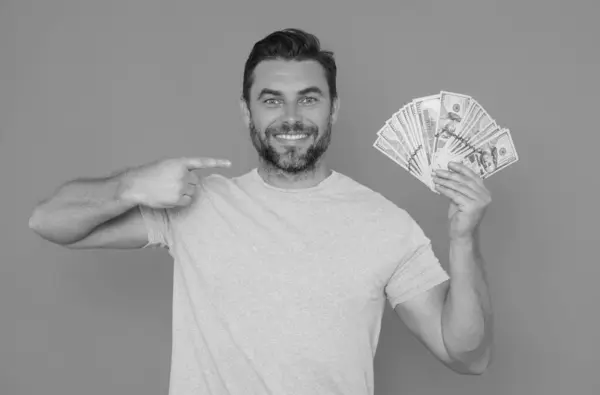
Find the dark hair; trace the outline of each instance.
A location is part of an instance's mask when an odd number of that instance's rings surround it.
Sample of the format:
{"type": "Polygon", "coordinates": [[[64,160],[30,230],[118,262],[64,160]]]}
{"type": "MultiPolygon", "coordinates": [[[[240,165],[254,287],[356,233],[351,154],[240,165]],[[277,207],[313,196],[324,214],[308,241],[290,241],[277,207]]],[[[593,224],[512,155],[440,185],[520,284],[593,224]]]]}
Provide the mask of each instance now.
{"type": "Polygon", "coordinates": [[[254,71],[256,67],[261,61],[270,60],[294,60],[298,61],[307,60],[315,60],[323,66],[329,89],[331,100],[337,98],[336,77],[337,73],[337,69],[333,55],[333,52],[322,50],[319,39],[314,35],[310,34],[299,29],[294,29],[290,28],[271,33],[260,41],[256,42],[245,64],[243,79],[243,89],[242,96],[245,101],[249,102],[250,89],[254,80],[254,71]]]}

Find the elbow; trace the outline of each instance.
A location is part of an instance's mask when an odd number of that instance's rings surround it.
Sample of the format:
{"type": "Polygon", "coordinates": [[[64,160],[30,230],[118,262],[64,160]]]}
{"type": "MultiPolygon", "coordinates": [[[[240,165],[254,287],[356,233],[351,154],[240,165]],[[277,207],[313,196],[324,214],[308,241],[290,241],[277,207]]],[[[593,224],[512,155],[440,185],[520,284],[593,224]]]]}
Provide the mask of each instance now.
{"type": "Polygon", "coordinates": [[[30,218],[28,224],[29,229],[33,231],[35,234],[48,241],[59,244],[57,240],[52,237],[52,233],[48,231],[47,227],[44,224],[40,217],[40,213],[34,213],[30,218]]]}
{"type": "Polygon", "coordinates": [[[476,376],[483,375],[488,369],[492,360],[492,348],[489,344],[482,353],[481,351],[476,355],[464,355],[459,359],[454,359],[454,360],[449,367],[456,372],[462,375],[471,375],[476,376]]]}
{"type": "Polygon", "coordinates": [[[475,370],[475,374],[480,375],[486,372],[491,364],[492,363],[493,351],[493,343],[487,346],[483,357],[479,363],[475,367],[474,372],[475,370]]]}
{"type": "Polygon", "coordinates": [[[474,375],[479,376],[484,374],[488,369],[491,362],[491,358],[490,357],[486,357],[478,361],[470,366],[469,367],[467,374],[470,375],[474,375]]]}
{"type": "Polygon", "coordinates": [[[463,332],[461,336],[447,336],[448,332],[444,332],[444,342],[451,364],[450,368],[458,373],[468,375],[481,375],[486,372],[491,363],[493,351],[493,335],[490,322],[484,328],[480,328],[475,331],[463,332]]]}
{"type": "Polygon", "coordinates": [[[466,373],[468,375],[473,375],[478,376],[482,375],[486,372],[488,368],[490,363],[490,359],[483,359],[485,360],[478,361],[470,366],[466,373]]]}
{"type": "Polygon", "coordinates": [[[28,224],[29,229],[39,236],[43,239],[50,242],[54,244],[65,246],[74,241],[67,237],[59,237],[62,235],[49,225],[49,221],[45,217],[42,211],[37,207],[33,212],[29,219],[28,224]]]}
{"type": "Polygon", "coordinates": [[[36,205],[33,209],[29,218],[28,225],[30,229],[37,233],[43,233],[45,228],[48,226],[49,212],[48,208],[47,201],[43,201],[36,205]]]}
{"type": "Polygon", "coordinates": [[[460,374],[469,375],[481,375],[486,372],[492,360],[493,347],[492,333],[488,326],[488,330],[482,333],[474,334],[449,342],[445,336],[444,342],[450,363],[449,367],[453,370],[460,374]]]}
{"type": "Polygon", "coordinates": [[[42,232],[41,221],[41,215],[39,211],[39,209],[35,209],[31,215],[28,222],[28,227],[37,234],[39,234],[42,232]]]}

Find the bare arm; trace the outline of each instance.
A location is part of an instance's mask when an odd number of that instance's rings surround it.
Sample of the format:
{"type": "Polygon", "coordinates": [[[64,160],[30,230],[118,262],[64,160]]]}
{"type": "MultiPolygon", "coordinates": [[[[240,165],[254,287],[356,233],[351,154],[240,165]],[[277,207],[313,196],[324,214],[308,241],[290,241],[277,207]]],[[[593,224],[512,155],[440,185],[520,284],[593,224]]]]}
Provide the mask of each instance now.
{"type": "Polygon", "coordinates": [[[448,352],[453,359],[473,368],[477,373],[485,370],[491,359],[493,343],[493,315],[490,295],[484,268],[484,262],[479,246],[478,235],[468,240],[452,240],[450,246],[450,270],[451,274],[450,288],[443,307],[441,323],[444,343],[448,352]]]}
{"type": "Polygon", "coordinates": [[[438,285],[406,302],[396,305],[395,311],[411,331],[437,358],[454,371],[463,374],[482,374],[487,368],[492,358],[493,344],[492,322],[493,318],[491,303],[483,269],[483,259],[478,250],[477,243],[452,242],[450,249],[450,280],[438,285]]]}
{"type": "Polygon", "coordinates": [[[477,174],[461,163],[449,162],[447,171],[437,169],[433,179],[439,192],[452,200],[449,208],[450,230],[450,251],[449,258],[450,280],[449,284],[436,287],[406,303],[396,307],[396,311],[414,333],[444,362],[458,372],[469,374],[482,374],[491,362],[494,345],[493,340],[493,314],[482,254],[480,250],[478,227],[486,209],[491,201],[491,194],[477,174]]]}
{"type": "Polygon", "coordinates": [[[41,202],[35,209],[29,221],[29,227],[46,240],[71,248],[140,248],[148,243],[148,234],[139,207],[144,206],[156,209],[167,209],[189,205],[192,201],[199,179],[192,171],[212,167],[229,167],[230,161],[208,158],[176,158],[158,161],[134,168],[128,169],[104,178],[82,178],[70,181],[61,186],[53,196],[41,202]]]}
{"type": "Polygon", "coordinates": [[[58,188],[54,195],[42,201],[34,210],[29,222],[30,228],[43,238],[51,242],[73,248],[111,247],[118,248],[135,248],[143,246],[147,241],[147,234],[136,202],[131,199],[125,199],[122,193],[127,172],[123,171],[111,176],[102,178],[82,178],[69,181],[58,188]]]}

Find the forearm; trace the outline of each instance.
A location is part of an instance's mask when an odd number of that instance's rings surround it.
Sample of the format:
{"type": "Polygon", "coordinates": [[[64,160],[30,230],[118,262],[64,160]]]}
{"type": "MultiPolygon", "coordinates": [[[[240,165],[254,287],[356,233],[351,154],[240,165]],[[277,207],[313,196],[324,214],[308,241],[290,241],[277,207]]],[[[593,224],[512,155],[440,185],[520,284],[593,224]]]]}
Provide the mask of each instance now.
{"type": "Polygon", "coordinates": [[[468,367],[475,367],[486,366],[489,361],[492,342],[493,317],[490,297],[483,264],[483,258],[480,252],[477,235],[471,239],[459,241],[451,241],[449,258],[450,262],[449,269],[451,278],[449,291],[444,306],[442,316],[442,330],[444,342],[450,356],[468,367]]]}
{"type": "Polygon", "coordinates": [[[97,227],[105,222],[122,214],[135,206],[135,202],[122,198],[122,192],[127,171],[125,170],[103,178],[81,178],[70,181],[62,185],[53,196],[41,202],[35,209],[29,221],[30,228],[47,240],[60,244],[69,244],[82,239],[92,232],[97,227]]]}

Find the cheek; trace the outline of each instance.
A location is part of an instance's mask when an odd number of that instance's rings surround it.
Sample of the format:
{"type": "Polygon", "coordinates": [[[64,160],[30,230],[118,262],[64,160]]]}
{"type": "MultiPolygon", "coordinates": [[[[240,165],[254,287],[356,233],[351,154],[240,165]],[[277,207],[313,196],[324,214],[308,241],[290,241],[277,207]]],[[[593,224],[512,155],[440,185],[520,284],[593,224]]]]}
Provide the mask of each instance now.
{"type": "Polygon", "coordinates": [[[277,120],[277,115],[272,113],[261,111],[256,111],[251,113],[251,117],[250,119],[258,131],[262,132],[263,131],[277,120]]]}
{"type": "Polygon", "coordinates": [[[330,119],[330,112],[328,108],[319,108],[317,109],[313,109],[309,110],[304,114],[306,119],[312,123],[316,125],[321,129],[325,128],[328,124],[330,119]]]}

